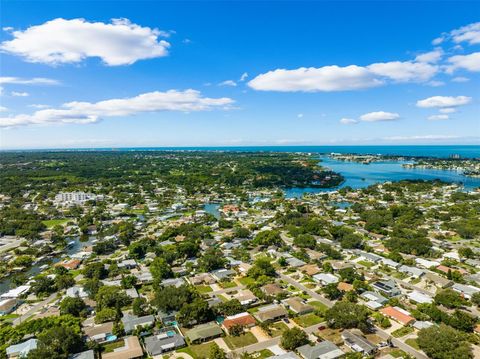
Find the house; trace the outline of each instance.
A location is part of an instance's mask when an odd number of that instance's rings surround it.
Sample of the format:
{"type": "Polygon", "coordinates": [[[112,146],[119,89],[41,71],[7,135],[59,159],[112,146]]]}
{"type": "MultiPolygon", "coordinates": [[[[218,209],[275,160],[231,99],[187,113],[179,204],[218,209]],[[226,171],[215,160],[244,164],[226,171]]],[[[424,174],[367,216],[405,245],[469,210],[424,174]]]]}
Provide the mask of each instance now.
{"type": "Polygon", "coordinates": [[[198,325],[191,329],[187,331],[185,335],[192,344],[200,343],[219,337],[223,335],[223,331],[217,324],[213,322],[209,322],[209,323],[198,325]]]}
{"type": "Polygon", "coordinates": [[[342,334],[342,338],[345,344],[351,349],[356,352],[362,353],[364,355],[370,355],[375,352],[377,347],[365,338],[363,336],[357,335],[350,331],[346,330],[342,334]]]}
{"type": "Polygon", "coordinates": [[[162,281],[161,284],[163,287],[170,286],[174,286],[177,288],[178,288],[185,284],[185,282],[184,278],[170,278],[162,281]]]}
{"type": "Polygon", "coordinates": [[[16,288],[12,289],[7,292],[2,294],[0,297],[1,298],[3,299],[18,298],[25,294],[27,294],[31,287],[32,286],[26,285],[21,285],[23,286],[19,286],[16,288]]]}
{"type": "Polygon", "coordinates": [[[146,352],[151,356],[161,355],[162,354],[169,351],[176,350],[185,346],[186,344],[183,336],[172,330],[167,332],[152,336],[147,337],[144,339],[146,352]]]}
{"type": "Polygon", "coordinates": [[[334,359],[343,357],[346,354],[333,343],[327,340],[320,342],[314,345],[307,344],[299,347],[298,346],[297,351],[303,359],[334,359]]]}
{"type": "Polygon", "coordinates": [[[297,297],[293,297],[285,300],[283,302],[289,309],[295,313],[300,315],[312,312],[314,311],[314,307],[308,304],[305,304],[304,302],[301,298],[297,297]]]}
{"type": "Polygon", "coordinates": [[[143,358],[143,350],[138,338],[135,336],[129,336],[124,338],[124,346],[115,349],[111,352],[102,354],[102,359],[130,359],[143,358]]]}
{"type": "Polygon", "coordinates": [[[416,302],[420,304],[426,303],[428,304],[433,302],[433,298],[432,298],[429,296],[418,291],[415,290],[410,293],[407,294],[407,297],[412,301],[416,302]]]}
{"type": "Polygon", "coordinates": [[[265,295],[270,296],[274,296],[281,295],[286,292],[285,290],[281,288],[278,284],[274,283],[270,283],[261,287],[260,289],[265,295]]]}
{"type": "Polygon", "coordinates": [[[119,263],[118,264],[118,268],[123,269],[133,269],[137,267],[137,264],[135,260],[133,259],[126,259],[128,260],[124,260],[119,263]]]}
{"type": "Polygon", "coordinates": [[[88,350],[79,353],[71,354],[68,357],[68,359],[95,359],[95,354],[94,350],[88,350]]]}
{"type": "Polygon", "coordinates": [[[337,289],[343,292],[349,292],[354,290],[354,289],[353,285],[345,282],[339,282],[337,286],[337,289]]]}
{"type": "Polygon", "coordinates": [[[0,316],[7,315],[14,311],[21,302],[21,301],[11,298],[13,299],[5,299],[0,301],[0,316]]]}
{"type": "Polygon", "coordinates": [[[153,326],[155,321],[155,317],[152,315],[148,315],[139,317],[132,314],[124,313],[124,315],[121,319],[122,322],[124,327],[125,333],[129,334],[130,333],[134,331],[137,327],[149,327],[153,326]]]}
{"type": "Polygon", "coordinates": [[[236,294],[233,297],[238,300],[241,304],[246,306],[255,303],[258,299],[250,290],[246,289],[247,290],[242,290],[240,291],[236,294]]]}
{"type": "Polygon", "coordinates": [[[276,355],[266,358],[268,359],[301,359],[298,355],[293,352],[287,352],[287,353],[276,355]]]}
{"type": "Polygon", "coordinates": [[[198,285],[205,284],[210,285],[208,284],[213,284],[217,281],[208,273],[202,273],[195,276],[188,278],[188,281],[193,285],[198,285]]]}
{"type": "Polygon", "coordinates": [[[380,309],[380,312],[386,316],[404,325],[408,325],[415,321],[415,318],[411,316],[409,312],[401,308],[388,306],[384,308],[380,309]]]}
{"type": "Polygon", "coordinates": [[[461,294],[466,299],[471,299],[472,295],[473,295],[480,292],[480,288],[470,285],[465,285],[457,283],[455,283],[452,287],[453,290],[461,294]]]}
{"type": "Polygon", "coordinates": [[[372,286],[375,290],[381,293],[390,297],[392,297],[400,295],[401,293],[395,282],[396,281],[389,279],[391,280],[383,281],[378,281],[373,283],[372,286]]]}
{"type": "Polygon", "coordinates": [[[292,267],[301,267],[307,264],[307,263],[297,258],[292,256],[293,257],[287,257],[285,258],[288,265],[292,267]]]}
{"type": "Polygon", "coordinates": [[[425,274],[425,271],[421,269],[414,267],[403,265],[398,269],[398,270],[403,273],[405,273],[409,275],[410,277],[419,278],[425,274]]]}
{"type": "Polygon", "coordinates": [[[28,340],[18,344],[12,345],[6,348],[6,353],[8,358],[22,358],[27,357],[28,353],[32,350],[37,348],[37,339],[30,339],[28,340]]]}
{"type": "Polygon", "coordinates": [[[307,264],[299,268],[302,272],[310,276],[312,276],[321,272],[320,268],[317,265],[313,264],[307,264]]]}
{"type": "Polygon", "coordinates": [[[325,286],[325,285],[338,283],[339,282],[339,278],[336,276],[330,273],[320,273],[313,276],[313,280],[325,286]]]}
{"type": "Polygon", "coordinates": [[[382,256],[381,260],[382,264],[391,268],[395,269],[399,267],[400,265],[400,264],[388,258],[383,258],[382,256]]]}
{"type": "Polygon", "coordinates": [[[362,259],[369,262],[376,263],[377,263],[383,259],[384,258],[380,256],[372,253],[366,252],[359,250],[354,251],[354,253],[360,257],[362,259]]]}
{"type": "Polygon", "coordinates": [[[224,320],[222,324],[223,329],[228,333],[232,327],[238,325],[242,327],[247,328],[255,326],[256,322],[253,316],[247,312],[243,312],[232,316],[227,316],[224,320]]]}
{"type": "Polygon", "coordinates": [[[159,311],[158,313],[158,317],[161,322],[165,325],[173,325],[176,321],[176,316],[178,312],[179,311],[175,311],[165,312],[159,311]]]}
{"type": "Polygon", "coordinates": [[[271,322],[276,321],[280,319],[285,318],[289,315],[287,311],[284,307],[277,304],[272,304],[274,305],[270,305],[259,308],[258,312],[254,314],[257,319],[261,322],[271,322]]]}
{"type": "Polygon", "coordinates": [[[78,286],[74,286],[69,288],[66,290],[66,296],[72,298],[77,297],[81,298],[85,298],[88,297],[88,293],[83,289],[85,288],[78,286]]]}
{"type": "Polygon", "coordinates": [[[81,264],[81,260],[79,259],[70,259],[72,260],[62,262],[55,265],[55,267],[62,267],[68,270],[73,270],[77,269],[80,265],[81,264]]]}
{"type": "Polygon", "coordinates": [[[219,269],[211,272],[212,277],[218,281],[226,280],[231,279],[229,278],[233,276],[237,273],[233,270],[227,269],[219,269]]]}
{"type": "Polygon", "coordinates": [[[454,282],[453,281],[446,278],[440,276],[431,272],[427,272],[425,275],[426,280],[427,280],[433,283],[437,286],[443,289],[452,286],[454,282]]]}
{"type": "Polygon", "coordinates": [[[87,338],[87,340],[94,341],[98,343],[102,343],[108,341],[112,335],[113,327],[114,322],[107,322],[105,323],[88,327],[84,327],[83,330],[87,338]]]}
{"type": "Polygon", "coordinates": [[[440,265],[440,262],[436,261],[432,261],[421,258],[415,258],[415,262],[420,266],[427,269],[434,267],[436,267],[440,265]]]}

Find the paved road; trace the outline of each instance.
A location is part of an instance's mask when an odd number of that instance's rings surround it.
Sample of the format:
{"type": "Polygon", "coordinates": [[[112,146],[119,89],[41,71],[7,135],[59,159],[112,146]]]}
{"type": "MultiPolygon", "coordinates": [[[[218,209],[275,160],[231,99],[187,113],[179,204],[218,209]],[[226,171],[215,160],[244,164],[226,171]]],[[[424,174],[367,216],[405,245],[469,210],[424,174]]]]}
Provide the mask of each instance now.
{"type": "Polygon", "coordinates": [[[331,307],[332,307],[334,303],[321,295],[308,288],[302,284],[288,276],[283,274],[280,274],[280,278],[285,281],[299,289],[306,292],[309,295],[313,298],[319,301],[330,308],[331,307]]]}
{"type": "Polygon", "coordinates": [[[17,326],[18,325],[27,319],[38,311],[43,307],[52,301],[57,298],[57,293],[55,292],[48,297],[42,301],[36,304],[25,313],[21,316],[13,320],[13,326],[17,326]]]}

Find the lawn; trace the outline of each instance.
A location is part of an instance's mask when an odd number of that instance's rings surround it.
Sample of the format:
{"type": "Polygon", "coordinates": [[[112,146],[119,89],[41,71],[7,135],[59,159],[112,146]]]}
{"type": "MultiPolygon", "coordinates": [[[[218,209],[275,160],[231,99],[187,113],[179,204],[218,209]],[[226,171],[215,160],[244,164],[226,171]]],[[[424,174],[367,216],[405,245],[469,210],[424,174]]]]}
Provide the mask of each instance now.
{"type": "Polygon", "coordinates": [[[211,292],[213,291],[211,287],[208,285],[198,285],[194,288],[196,288],[198,292],[202,294],[206,293],[211,292]]]}
{"type": "Polygon", "coordinates": [[[125,345],[125,341],[123,340],[117,340],[119,341],[115,341],[115,342],[102,345],[104,354],[105,353],[109,353],[115,351],[113,350],[124,346],[125,345]]]}
{"type": "Polygon", "coordinates": [[[251,357],[257,359],[264,359],[269,358],[274,356],[274,353],[271,351],[267,349],[265,349],[258,352],[255,352],[251,354],[251,357]]]}
{"type": "Polygon", "coordinates": [[[221,282],[219,283],[221,287],[225,289],[226,288],[232,288],[237,286],[238,285],[234,282],[232,281],[224,281],[226,282],[221,282]]]}
{"type": "Polygon", "coordinates": [[[274,323],[269,326],[271,334],[272,337],[276,337],[282,335],[284,331],[288,329],[288,327],[285,323],[281,322],[276,322],[278,323],[274,323]]]}
{"type": "Polygon", "coordinates": [[[329,308],[324,304],[319,301],[311,301],[307,303],[309,304],[315,308],[317,310],[323,313],[324,312],[329,308]]]}
{"type": "Polygon", "coordinates": [[[293,319],[297,324],[304,328],[307,327],[317,324],[321,323],[323,320],[322,318],[312,313],[302,315],[293,319]]]}
{"type": "Polygon", "coordinates": [[[258,342],[255,336],[250,332],[245,332],[245,333],[239,336],[227,336],[223,338],[228,347],[233,350],[234,349],[244,347],[258,342]]]}
{"type": "Polygon", "coordinates": [[[393,337],[397,338],[402,337],[413,332],[415,330],[411,327],[403,327],[396,330],[391,333],[393,337]]]}
{"type": "Polygon", "coordinates": [[[255,279],[248,277],[243,277],[237,280],[243,285],[248,286],[248,285],[256,283],[255,279]]]}
{"type": "Polygon", "coordinates": [[[367,261],[361,260],[357,262],[357,263],[362,265],[368,268],[370,268],[374,266],[375,266],[375,264],[367,261]]]}
{"type": "Polygon", "coordinates": [[[190,355],[195,359],[208,359],[210,351],[211,346],[215,344],[214,342],[210,342],[208,343],[201,344],[195,345],[193,345],[177,350],[177,352],[181,353],[183,352],[190,355]]]}
{"type": "Polygon", "coordinates": [[[405,343],[408,345],[414,348],[415,349],[419,350],[420,348],[418,344],[416,339],[410,338],[408,339],[407,340],[406,338],[405,343]]]}
{"type": "Polygon", "coordinates": [[[61,225],[65,224],[70,220],[68,219],[53,219],[49,220],[45,220],[41,222],[48,228],[52,228],[57,225],[61,225]]]}

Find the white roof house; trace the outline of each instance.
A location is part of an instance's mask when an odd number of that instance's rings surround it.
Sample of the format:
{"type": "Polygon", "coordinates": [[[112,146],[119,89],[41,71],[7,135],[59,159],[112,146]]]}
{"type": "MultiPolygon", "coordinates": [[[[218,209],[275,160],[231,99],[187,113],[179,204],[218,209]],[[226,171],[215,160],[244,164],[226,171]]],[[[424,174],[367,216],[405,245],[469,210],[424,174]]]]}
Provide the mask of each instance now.
{"type": "Polygon", "coordinates": [[[31,286],[27,285],[23,285],[16,288],[12,289],[5,293],[0,296],[0,297],[4,299],[13,298],[17,298],[26,293],[30,290],[31,286]]]}
{"type": "Polygon", "coordinates": [[[432,298],[429,296],[418,291],[412,291],[412,292],[407,294],[407,296],[409,299],[421,304],[425,303],[429,303],[428,304],[433,302],[433,298],[432,298]]]}
{"type": "Polygon", "coordinates": [[[326,285],[330,284],[337,283],[339,282],[339,278],[336,276],[332,274],[328,273],[321,273],[314,275],[313,278],[316,282],[320,282],[321,284],[326,285]]]}

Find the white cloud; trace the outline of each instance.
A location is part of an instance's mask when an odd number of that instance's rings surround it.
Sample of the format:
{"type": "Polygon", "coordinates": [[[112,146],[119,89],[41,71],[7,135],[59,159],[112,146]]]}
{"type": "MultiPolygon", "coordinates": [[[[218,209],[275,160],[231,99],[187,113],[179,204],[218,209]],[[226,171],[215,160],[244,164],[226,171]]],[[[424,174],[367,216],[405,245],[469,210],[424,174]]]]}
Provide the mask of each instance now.
{"type": "Polygon", "coordinates": [[[386,140],[399,141],[412,140],[416,141],[417,140],[438,140],[455,139],[460,138],[459,136],[445,135],[416,135],[412,136],[397,136],[385,137],[382,139],[386,140]]]}
{"type": "Polygon", "coordinates": [[[256,90],[269,91],[294,92],[294,91],[313,92],[322,91],[326,92],[362,89],[381,85],[384,82],[376,78],[366,68],[354,65],[343,67],[335,66],[326,66],[319,68],[299,68],[294,70],[278,69],[259,75],[247,83],[250,87],[256,90]]]}
{"type": "Polygon", "coordinates": [[[3,112],[8,111],[8,108],[3,106],[0,106],[0,112],[3,112]]]}
{"type": "Polygon", "coordinates": [[[382,111],[376,111],[378,112],[373,112],[367,113],[361,116],[360,115],[360,120],[367,122],[391,121],[393,121],[399,119],[400,117],[398,113],[394,113],[382,111]]]}
{"type": "Polygon", "coordinates": [[[462,83],[470,81],[470,79],[465,77],[459,76],[454,78],[451,81],[453,82],[462,83]]]}
{"type": "Polygon", "coordinates": [[[240,81],[242,82],[246,80],[248,77],[249,76],[247,72],[244,72],[241,76],[239,80],[240,81]]]}
{"type": "Polygon", "coordinates": [[[447,120],[449,119],[449,115],[447,114],[439,114],[437,115],[433,115],[428,117],[428,120],[432,121],[447,120]]]}
{"type": "Polygon", "coordinates": [[[129,98],[107,100],[94,103],[86,102],[71,102],[63,104],[62,109],[45,109],[37,111],[30,115],[25,114],[9,117],[0,118],[0,127],[8,127],[37,124],[63,124],[67,123],[86,124],[99,122],[102,118],[111,117],[129,116],[144,112],[177,111],[187,112],[196,111],[205,111],[217,108],[227,109],[234,101],[229,98],[211,98],[203,97],[199,91],[190,89],[183,91],[171,90],[164,92],[160,92],[156,91],[142,94],[129,98]]]}
{"type": "Polygon", "coordinates": [[[435,38],[432,42],[433,45],[438,45],[442,43],[445,39],[444,37],[437,37],[439,38],[435,38]]]}
{"type": "Polygon", "coordinates": [[[463,42],[467,42],[471,45],[480,44],[480,22],[476,22],[478,23],[473,23],[451,31],[451,35],[454,42],[458,43],[463,42]]]}
{"type": "Polygon", "coordinates": [[[259,75],[247,83],[250,87],[256,90],[269,91],[292,92],[298,91],[307,92],[323,92],[355,90],[369,88],[383,85],[389,82],[424,82],[430,80],[439,70],[438,66],[427,63],[407,61],[407,62],[394,61],[383,63],[375,63],[365,67],[361,66],[353,65],[342,67],[335,65],[316,68],[312,67],[308,68],[304,67],[292,70],[282,69],[278,69],[259,75]]]}
{"type": "Polygon", "coordinates": [[[440,108],[439,111],[440,113],[444,113],[446,114],[451,113],[455,113],[457,110],[454,108],[450,108],[446,107],[448,108],[440,108]]]}
{"type": "Polygon", "coordinates": [[[357,120],[349,118],[342,118],[339,122],[344,125],[346,125],[357,124],[358,122],[357,120]]]}
{"type": "Polygon", "coordinates": [[[442,81],[441,81],[434,80],[430,81],[426,84],[433,87],[438,87],[443,86],[446,84],[442,81]]]}
{"type": "Polygon", "coordinates": [[[9,84],[33,85],[55,85],[59,84],[59,81],[53,79],[45,78],[28,78],[30,79],[15,77],[0,77],[0,85],[9,84]]]}
{"type": "Polygon", "coordinates": [[[159,40],[160,36],[168,37],[168,33],[131,23],[128,19],[113,19],[111,23],[95,22],[89,22],[84,19],[68,19],[57,18],[40,25],[32,26],[23,31],[19,30],[11,33],[13,39],[1,43],[0,48],[5,52],[22,57],[29,62],[36,62],[50,64],[77,63],[89,57],[100,57],[104,63],[110,66],[128,65],[140,60],[167,56],[170,44],[164,40],[159,40]]]}
{"type": "Polygon", "coordinates": [[[227,86],[236,87],[237,85],[238,84],[234,81],[232,80],[226,80],[224,81],[220,83],[219,82],[219,86],[227,86]]]}
{"type": "Polygon", "coordinates": [[[25,92],[20,92],[12,91],[11,94],[12,96],[17,97],[25,97],[29,96],[29,93],[25,92]]]}
{"type": "Polygon", "coordinates": [[[471,97],[465,96],[459,96],[455,97],[451,96],[434,96],[421,100],[417,101],[416,106],[423,108],[433,108],[452,107],[459,106],[467,104],[471,101],[471,97]]]}
{"type": "Polygon", "coordinates": [[[304,116],[304,114],[303,113],[299,113],[298,115],[297,113],[297,118],[303,118],[304,116]]]}
{"type": "Polygon", "coordinates": [[[480,72],[480,52],[476,52],[466,55],[456,55],[449,58],[448,61],[452,65],[447,68],[447,73],[451,73],[457,69],[462,69],[473,72],[480,72]]]}
{"type": "Polygon", "coordinates": [[[416,56],[415,61],[425,63],[435,63],[439,61],[442,57],[444,53],[442,49],[440,48],[436,48],[435,50],[425,53],[416,56]]]}
{"type": "Polygon", "coordinates": [[[30,106],[28,107],[39,109],[43,109],[50,108],[51,106],[43,104],[32,104],[27,106],[30,106]]]}
{"type": "Polygon", "coordinates": [[[385,77],[398,82],[422,82],[427,81],[433,77],[438,71],[438,67],[427,63],[407,61],[406,62],[392,61],[393,62],[381,63],[376,63],[367,67],[374,74],[385,77]]]}

